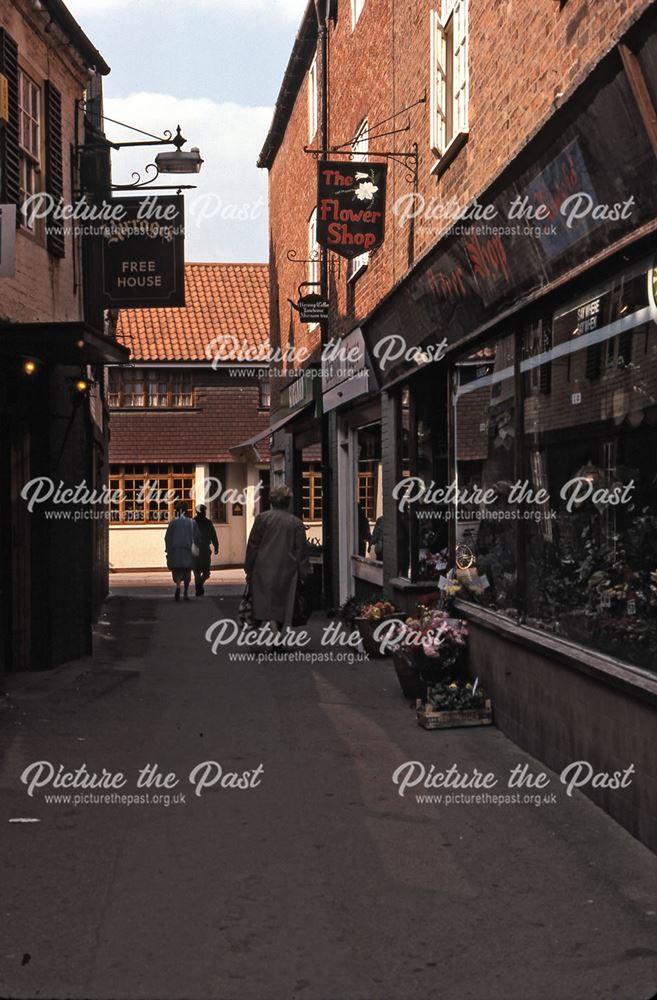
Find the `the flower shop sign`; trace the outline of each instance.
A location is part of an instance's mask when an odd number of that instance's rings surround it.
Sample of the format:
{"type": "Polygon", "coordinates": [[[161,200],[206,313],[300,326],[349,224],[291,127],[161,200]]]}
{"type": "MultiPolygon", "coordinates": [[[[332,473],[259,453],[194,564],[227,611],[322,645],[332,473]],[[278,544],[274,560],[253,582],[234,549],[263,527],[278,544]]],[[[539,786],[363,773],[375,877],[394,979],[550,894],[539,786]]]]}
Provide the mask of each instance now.
{"type": "Polygon", "coordinates": [[[102,281],[104,304],[106,308],[129,307],[151,308],[184,306],[184,204],[182,196],[148,196],[139,198],[129,197],[112,199],[113,210],[111,221],[104,222],[101,231],[102,253],[102,281]]]}
{"type": "Polygon", "coordinates": [[[327,249],[347,258],[354,258],[366,252],[375,250],[384,240],[387,165],[376,162],[338,162],[322,160],[318,164],[317,230],[317,242],[327,249]]]}

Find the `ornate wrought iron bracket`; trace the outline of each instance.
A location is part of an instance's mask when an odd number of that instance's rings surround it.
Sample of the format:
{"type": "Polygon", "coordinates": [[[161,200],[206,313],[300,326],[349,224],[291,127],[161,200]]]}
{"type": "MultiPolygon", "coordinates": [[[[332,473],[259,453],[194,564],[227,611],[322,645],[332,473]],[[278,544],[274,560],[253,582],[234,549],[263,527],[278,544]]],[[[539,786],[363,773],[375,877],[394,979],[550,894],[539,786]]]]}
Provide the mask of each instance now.
{"type": "Polygon", "coordinates": [[[287,251],[286,256],[287,260],[293,263],[303,264],[312,263],[317,263],[320,259],[320,255],[319,251],[314,251],[308,258],[297,258],[297,250],[291,249],[287,251]]]}
{"type": "MultiPolygon", "coordinates": [[[[406,178],[409,183],[416,184],[418,176],[419,148],[416,141],[411,150],[402,151],[396,150],[376,150],[368,151],[366,155],[368,160],[373,157],[382,157],[404,167],[406,171],[406,178]]],[[[320,150],[304,147],[304,152],[311,154],[317,161],[325,155],[334,156],[343,156],[352,161],[358,156],[363,155],[334,148],[328,150],[326,155],[320,150]]]]}
{"type": "Polygon", "coordinates": [[[404,126],[384,131],[377,130],[418,106],[426,103],[427,99],[426,88],[423,96],[416,101],[382,120],[370,126],[362,133],[354,136],[345,142],[330,147],[326,152],[304,146],[304,152],[311,154],[315,159],[319,159],[323,156],[344,156],[353,161],[358,157],[382,157],[404,167],[407,172],[406,176],[409,183],[416,184],[418,179],[419,148],[417,142],[413,143],[410,150],[369,150],[361,152],[355,149],[359,141],[365,140],[375,142],[380,139],[409,132],[411,128],[410,115],[404,126]]]}
{"type": "MultiPolygon", "coordinates": [[[[100,141],[88,143],[76,147],[75,151],[78,163],[83,152],[96,149],[100,150],[110,148],[117,151],[122,148],[157,147],[173,146],[177,151],[181,151],[187,140],[182,135],[180,126],[178,124],[175,135],[171,130],[164,130],[161,137],[128,124],[102,115],[103,120],[130,130],[142,136],[146,136],[148,140],[115,142],[103,137],[100,141]]],[[[196,189],[197,185],[175,183],[166,185],[157,185],[153,183],[162,174],[156,163],[148,163],[143,170],[145,180],[137,170],[131,174],[132,184],[111,184],[111,191],[164,190],[174,190],[178,193],[183,190],[196,189]]],[[[78,105],[84,109],[86,103],[82,100],[78,105]]]]}

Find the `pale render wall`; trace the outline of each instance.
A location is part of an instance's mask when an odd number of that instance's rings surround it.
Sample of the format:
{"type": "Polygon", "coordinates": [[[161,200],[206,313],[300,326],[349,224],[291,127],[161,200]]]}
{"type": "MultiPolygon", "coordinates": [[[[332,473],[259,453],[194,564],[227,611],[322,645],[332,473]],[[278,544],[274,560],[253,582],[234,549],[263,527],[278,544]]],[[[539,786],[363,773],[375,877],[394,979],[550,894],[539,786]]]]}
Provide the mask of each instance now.
{"type": "MultiPolygon", "coordinates": [[[[115,571],[125,569],[160,569],[165,566],[164,537],[166,525],[146,526],[118,525],[110,527],[110,569],[115,571]]],[[[228,503],[226,524],[215,524],[219,540],[219,557],[212,555],[211,566],[242,565],[244,560],[247,536],[252,524],[253,514],[249,512],[249,504],[243,507],[243,515],[235,516],[232,512],[232,504],[228,503]]],[[[241,492],[248,486],[254,486],[260,478],[260,470],[254,466],[237,463],[228,466],[224,488],[241,492]]],[[[208,466],[199,463],[196,467],[196,482],[200,485],[208,474],[208,466]]]]}

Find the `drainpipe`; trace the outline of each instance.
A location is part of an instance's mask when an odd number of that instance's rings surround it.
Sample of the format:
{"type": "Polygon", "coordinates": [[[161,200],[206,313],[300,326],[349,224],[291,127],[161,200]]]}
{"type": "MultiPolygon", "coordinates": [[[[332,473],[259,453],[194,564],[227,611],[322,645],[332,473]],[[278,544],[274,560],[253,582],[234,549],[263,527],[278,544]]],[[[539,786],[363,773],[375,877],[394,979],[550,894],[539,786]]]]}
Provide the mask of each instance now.
{"type": "MultiPolygon", "coordinates": [[[[321,419],[322,508],[323,597],[325,610],[333,606],[333,591],[331,538],[333,534],[331,520],[331,498],[332,488],[329,415],[324,413],[322,404],[321,419]]],[[[328,23],[332,5],[331,0],[314,0],[317,19],[318,36],[317,47],[319,106],[319,140],[322,160],[327,158],[328,150],[328,23]]],[[[328,261],[328,251],[321,246],[320,251],[320,294],[325,301],[329,298],[328,261]]],[[[330,320],[323,320],[320,324],[320,341],[323,354],[330,337],[330,320]]]]}

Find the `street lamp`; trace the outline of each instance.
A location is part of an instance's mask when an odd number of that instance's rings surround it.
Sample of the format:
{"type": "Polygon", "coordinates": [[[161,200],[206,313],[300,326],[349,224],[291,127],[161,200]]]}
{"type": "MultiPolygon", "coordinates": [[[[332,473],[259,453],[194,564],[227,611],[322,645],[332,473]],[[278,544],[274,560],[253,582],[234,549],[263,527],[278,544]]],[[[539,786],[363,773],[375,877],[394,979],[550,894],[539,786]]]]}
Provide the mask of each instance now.
{"type": "MultiPolygon", "coordinates": [[[[173,150],[161,151],[155,158],[155,162],[147,165],[144,174],[155,174],[144,181],[139,173],[133,173],[133,183],[128,185],[110,185],[113,191],[121,190],[132,191],[142,189],[161,190],[153,183],[160,174],[198,174],[204,162],[197,146],[185,152],[182,148],[187,141],[182,135],[179,124],[175,136],[168,130],[160,137],[106,116],[101,116],[103,120],[129,129],[148,138],[132,141],[113,142],[102,137],[95,142],[91,142],[77,148],[79,155],[86,157],[89,164],[94,156],[100,154],[104,157],[109,149],[118,150],[124,148],[174,146],[173,150]]],[[[174,185],[180,190],[191,187],[190,185],[174,185]]],[[[92,167],[88,167],[89,173],[93,180],[92,167]]],[[[164,189],[174,186],[169,184],[164,189]]],[[[106,171],[109,173],[109,162],[106,171]]],[[[87,181],[89,187],[92,181],[87,181]]]]}
{"type": "Polygon", "coordinates": [[[204,162],[200,155],[198,147],[194,147],[189,151],[176,150],[175,152],[164,152],[157,155],[155,159],[155,163],[160,174],[198,174],[204,162]]]}
{"type": "Polygon", "coordinates": [[[199,173],[204,162],[200,155],[199,147],[193,147],[188,151],[183,151],[182,147],[187,140],[181,134],[179,125],[175,136],[170,143],[176,147],[174,151],[160,152],[154,160],[159,173],[174,174],[199,173]]]}

